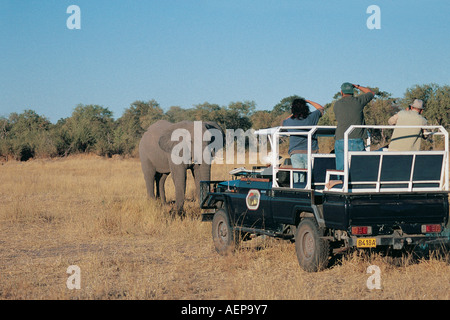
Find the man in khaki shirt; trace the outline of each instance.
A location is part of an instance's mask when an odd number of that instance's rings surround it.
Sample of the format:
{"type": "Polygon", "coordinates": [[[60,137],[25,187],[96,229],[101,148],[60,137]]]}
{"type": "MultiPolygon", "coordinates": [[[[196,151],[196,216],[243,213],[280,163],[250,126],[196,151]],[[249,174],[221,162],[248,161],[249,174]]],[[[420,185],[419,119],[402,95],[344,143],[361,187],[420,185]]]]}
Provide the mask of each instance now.
{"type": "MultiPolygon", "coordinates": [[[[418,128],[399,128],[394,130],[389,147],[388,151],[419,151],[422,137],[422,129],[418,128]]],[[[419,126],[427,125],[427,120],[423,117],[421,115],[424,109],[423,102],[422,100],[416,99],[410,107],[409,109],[403,110],[391,117],[388,121],[389,125],[406,126],[406,125],[419,126]]]]}

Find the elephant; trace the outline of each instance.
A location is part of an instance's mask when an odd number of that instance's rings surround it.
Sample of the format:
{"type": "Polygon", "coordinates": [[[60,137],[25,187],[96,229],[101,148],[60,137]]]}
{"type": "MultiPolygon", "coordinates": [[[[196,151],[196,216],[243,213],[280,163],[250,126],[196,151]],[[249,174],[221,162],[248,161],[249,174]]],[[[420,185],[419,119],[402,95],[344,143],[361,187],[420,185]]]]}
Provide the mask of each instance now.
{"type": "Polygon", "coordinates": [[[165,191],[164,184],[169,174],[171,174],[175,186],[176,202],[175,200],[176,211],[179,215],[183,215],[186,186],[187,170],[191,170],[193,176],[195,181],[197,199],[200,199],[200,181],[205,180],[210,180],[211,172],[211,160],[203,161],[203,152],[207,147],[212,157],[223,145],[224,132],[216,122],[186,121],[182,121],[175,124],[165,120],[159,120],[148,127],[147,131],[143,135],[139,144],[139,155],[146,185],[148,197],[153,199],[159,197],[164,204],[165,200],[165,191]],[[204,141],[204,134],[208,129],[214,138],[210,141],[204,141]],[[214,140],[219,136],[219,141],[214,140]],[[156,184],[156,197],[155,194],[155,182],[156,184]],[[176,134],[178,138],[173,139],[176,134]],[[214,149],[211,145],[215,145],[214,149]]]}

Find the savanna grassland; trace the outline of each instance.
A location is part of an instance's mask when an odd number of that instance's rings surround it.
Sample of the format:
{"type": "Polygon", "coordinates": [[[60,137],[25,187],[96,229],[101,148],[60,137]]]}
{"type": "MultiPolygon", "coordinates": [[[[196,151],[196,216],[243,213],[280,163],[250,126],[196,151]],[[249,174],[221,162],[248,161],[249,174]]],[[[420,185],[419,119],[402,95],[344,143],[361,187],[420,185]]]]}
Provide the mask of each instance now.
{"type": "MultiPolygon", "coordinates": [[[[440,299],[450,299],[450,263],[446,252],[424,259],[406,255],[397,259],[367,252],[353,252],[343,256],[330,268],[318,273],[308,273],[301,270],[296,259],[294,245],[289,242],[260,237],[244,243],[234,255],[223,257],[214,252],[211,236],[211,222],[200,222],[200,210],[194,198],[193,180],[189,174],[186,208],[188,219],[169,218],[170,205],[163,205],[156,201],[147,200],[145,186],[138,159],[109,159],[93,156],[74,156],[66,158],[20,162],[10,161],[0,165],[0,299],[251,299],[440,299]],[[376,264],[381,270],[381,289],[368,290],[366,284],[368,278],[367,267],[376,264]],[[76,264],[81,270],[81,289],[68,290],[66,283],[69,276],[67,268],[76,264]]],[[[225,179],[232,166],[214,165],[211,179],[225,179]]],[[[168,201],[175,200],[173,182],[169,178],[166,184],[168,201]]]]}

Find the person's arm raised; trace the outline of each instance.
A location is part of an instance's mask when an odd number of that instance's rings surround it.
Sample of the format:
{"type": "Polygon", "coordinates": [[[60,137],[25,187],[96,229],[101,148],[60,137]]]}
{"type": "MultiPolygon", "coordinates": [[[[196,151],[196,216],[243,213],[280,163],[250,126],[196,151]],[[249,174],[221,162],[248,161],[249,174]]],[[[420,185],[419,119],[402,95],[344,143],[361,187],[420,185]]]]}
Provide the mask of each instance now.
{"type": "Polygon", "coordinates": [[[308,100],[304,100],[308,103],[312,105],[323,114],[324,113],[324,109],[323,106],[315,102],[308,100]]]}
{"type": "Polygon", "coordinates": [[[359,90],[360,90],[365,93],[371,92],[373,95],[374,93],[370,88],[361,86],[359,85],[355,85],[354,83],[354,87],[359,90]]]}

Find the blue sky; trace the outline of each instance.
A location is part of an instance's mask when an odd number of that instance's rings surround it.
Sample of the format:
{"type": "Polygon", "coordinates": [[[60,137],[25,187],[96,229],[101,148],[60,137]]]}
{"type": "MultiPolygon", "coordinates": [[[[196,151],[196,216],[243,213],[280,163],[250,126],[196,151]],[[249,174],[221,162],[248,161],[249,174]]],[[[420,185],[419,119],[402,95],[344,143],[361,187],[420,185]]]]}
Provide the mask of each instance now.
{"type": "Polygon", "coordinates": [[[205,102],[227,105],[231,102],[248,100],[256,102],[258,110],[271,110],[282,98],[296,94],[323,104],[330,102],[342,83],[346,81],[376,87],[401,97],[408,88],[416,84],[436,83],[440,85],[449,84],[450,64],[450,2],[446,0],[382,0],[323,0],[319,1],[299,0],[182,0],[39,0],[0,0],[0,116],[31,109],[55,122],[70,115],[77,104],[97,104],[109,108],[117,119],[136,100],[156,100],[165,111],[174,105],[186,108],[205,102]],[[65,11],[72,4],[79,6],[81,11],[81,30],[69,30],[65,24],[70,15],[65,11]],[[381,12],[381,30],[369,30],[365,24],[370,15],[366,11],[370,5],[379,5],[381,12]]]}

